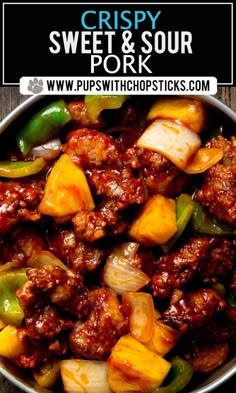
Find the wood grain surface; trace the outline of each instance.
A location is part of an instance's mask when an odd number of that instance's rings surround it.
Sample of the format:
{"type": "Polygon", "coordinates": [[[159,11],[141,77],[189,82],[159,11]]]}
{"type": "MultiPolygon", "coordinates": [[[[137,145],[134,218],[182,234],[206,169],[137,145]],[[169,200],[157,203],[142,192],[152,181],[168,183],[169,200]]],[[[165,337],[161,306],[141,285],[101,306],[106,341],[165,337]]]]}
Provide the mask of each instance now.
{"type": "MultiPolygon", "coordinates": [[[[29,96],[24,96],[19,93],[19,87],[2,87],[0,90],[0,120],[1,120],[18,105],[22,102],[26,100],[29,96]]],[[[231,107],[232,109],[236,111],[236,87],[218,87],[218,93],[214,97],[218,98],[227,105],[231,107]]]]}
{"type": "MultiPolygon", "coordinates": [[[[19,92],[19,87],[2,87],[0,90],[0,120],[1,120],[22,102],[29,98],[26,96],[22,96],[19,92]]],[[[216,97],[236,111],[236,87],[219,87],[216,97]]],[[[21,393],[23,392],[4,379],[0,374],[0,393],[21,393]]],[[[235,392],[236,384],[236,376],[233,378],[218,389],[213,392],[215,393],[231,393],[235,392]]]]}

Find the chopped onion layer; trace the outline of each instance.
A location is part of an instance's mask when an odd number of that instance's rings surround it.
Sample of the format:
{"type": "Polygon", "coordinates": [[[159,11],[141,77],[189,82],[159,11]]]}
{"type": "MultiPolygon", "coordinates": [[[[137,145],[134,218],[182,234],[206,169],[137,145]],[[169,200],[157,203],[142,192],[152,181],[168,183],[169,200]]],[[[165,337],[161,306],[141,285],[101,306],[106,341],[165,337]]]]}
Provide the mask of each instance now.
{"type": "Polygon", "coordinates": [[[192,157],[190,159],[187,165],[184,169],[184,173],[185,172],[189,174],[196,174],[204,172],[211,167],[221,160],[223,156],[223,149],[221,148],[209,148],[203,147],[198,150],[196,154],[192,157]]]}
{"type": "Polygon", "coordinates": [[[111,393],[107,380],[107,363],[102,361],[85,360],[76,359],[64,360],[61,363],[61,374],[65,393],[96,393],[100,392],[105,393],[111,393]]]}
{"type": "Polygon", "coordinates": [[[142,292],[130,292],[123,294],[122,299],[124,305],[129,307],[130,312],[129,315],[129,322],[130,334],[137,340],[141,342],[145,342],[149,341],[152,335],[154,327],[154,305],[152,296],[150,294],[142,292]]]}
{"type": "Polygon", "coordinates": [[[40,251],[35,259],[31,262],[29,263],[30,267],[36,268],[45,265],[51,265],[56,266],[61,268],[61,269],[66,271],[72,275],[74,275],[73,271],[70,269],[60,260],[53,254],[49,251],[45,250],[41,250],[43,251],[40,251]]]}
{"type": "Polygon", "coordinates": [[[46,161],[49,160],[55,159],[59,154],[61,150],[61,142],[59,138],[53,138],[44,143],[44,144],[36,146],[31,150],[30,155],[30,156],[35,157],[41,157],[45,159],[46,161]]]}
{"type": "Polygon", "coordinates": [[[191,157],[196,153],[199,148],[201,144],[201,140],[199,136],[195,133],[183,125],[173,121],[167,120],[161,120],[159,119],[150,124],[146,129],[137,142],[137,146],[143,148],[155,151],[161,154],[167,158],[175,164],[179,168],[183,170],[186,166],[191,157]]]}
{"type": "MultiPolygon", "coordinates": [[[[121,294],[132,291],[136,291],[145,286],[150,280],[150,279],[144,272],[137,268],[131,265],[130,259],[124,256],[124,250],[122,245],[114,248],[113,252],[111,253],[106,262],[104,269],[104,274],[103,279],[106,285],[115,291],[116,293],[121,294]]],[[[129,248],[132,249],[132,247],[129,248]]]]}

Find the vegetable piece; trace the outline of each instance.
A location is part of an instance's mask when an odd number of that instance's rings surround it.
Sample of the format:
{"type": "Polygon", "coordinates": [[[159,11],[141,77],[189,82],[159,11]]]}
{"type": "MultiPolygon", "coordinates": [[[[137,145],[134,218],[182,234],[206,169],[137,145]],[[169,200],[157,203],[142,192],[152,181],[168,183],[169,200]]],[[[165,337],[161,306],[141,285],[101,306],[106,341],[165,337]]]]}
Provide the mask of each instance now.
{"type": "Polygon", "coordinates": [[[212,235],[234,235],[236,232],[229,224],[220,221],[214,216],[205,209],[202,206],[199,202],[195,201],[194,202],[194,208],[193,213],[191,219],[191,224],[194,231],[201,233],[212,235]]]}
{"type": "Polygon", "coordinates": [[[64,100],[59,100],[51,103],[35,114],[29,120],[23,127],[18,134],[16,139],[21,152],[25,155],[35,146],[45,142],[57,134],[63,127],[66,124],[71,120],[71,117],[64,100]]]}
{"type": "Polygon", "coordinates": [[[14,269],[15,268],[21,267],[19,265],[19,261],[12,261],[10,262],[4,263],[4,264],[0,266],[0,275],[3,272],[14,269]]]}
{"type": "Polygon", "coordinates": [[[29,176],[38,173],[43,169],[46,164],[46,163],[43,158],[38,158],[33,161],[20,161],[12,162],[4,161],[6,162],[1,161],[0,164],[0,177],[16,178],[29,176]]]}
{"type": "Polygon", "coordinates": [[[89,117],[92,122],[95,122],[103,109],[117,109],[121,107],[128,97],[129,96],[121,95],[88,95],[86,96],[85,97],[85,101],[87,108],[87,112],[89,117]]]}
{"type": "Polygon", "coordinates": [[[176,202],[176,211],[177,229],[176,233],[164,244],[162,246],[163,252],[168,253],[172,248],[180,237],[184,231],[191,218],[194,208],[194,202],[191,197],[187,194],[182,194],[178,195],[176,202]]]}
{"type": "Polygon", "coordinates": [[[6,323],[4,321],[0,320],[0,330],[2,330],[6,325],[6,323]]]}
{"type": "Polygon", "coordinates": [[[93,200],[85,175],[81,168],[76,166],[67,154],[63,154],[57,161],[48,177],[45,188],[44,196],[39,206],[40,213],[51,216],[59,217],[76,214],[79,210],[84,209],[91,210],[95,207],[93,200]]]}
{"type": "Polygon", "coordinates": [[[155,321],[152,335],[149,341],[145,343],[145,346],[150,350],[162,357],[164,356],[174,347],[180,336],[180,333],[178,332],[174,329],[164,324],[159,321],[155,321]]]}
{"type": "Polygon", "coordinates": [[[39,386],[44,388],[47,389],[52,388],[58,380],[60,375],[60,361],[56,360],[53,361],[44,363],[40,368],[34,369],[32,373],[33,377],[39,386]]]}
{"type": "Polygon", "coordinates": [[[25,344],[23,340],[19,338],[18,331],[19,330],[15,327],[10,325],[8,325],[0,331],[0,356],[2,356],[8,359],[15,359],[17,358],[24,353],[26,348],[25,344]]]}
{"type": "Polygon", "coordinates": [[[227,299],[228,303],[233,307],[236,307],[236,297],[234,296],[232,295],[234,294],[230,294],[227,299]]]}
{"type": "Polygon", "coordinates": [[[198,150],[195,155],[191,157],[183,171],[189,174],[196,174],[201,173],[205,171],[214,165],[223,158],[223,149],[221,148],[207,148],[203,147],[198,150]]]}
{"type": "Polygon", "coordinates": [[[122,298],[123,304],[129,308],[129,323],[130,333],[132,337],[139,341],[144,342],[149,341],[151,337],[153,332],[154,322],[154,305],[152,296],[150,294],[142,292],[130,292],[123,294],[122,298]]]}
{"type": "Polygon", "coordinates": [[[203,105],[200,101],[194,99],[188,98],[182,98],[164,97],[158,99],[151,107],[147,116],[147,121],[151,122],[158,118],[172,119],[182,123],[183,124],[194,132],[199,133],[205,129],[206,123],[206,113],[205,109],[203,105]]]}
{"type": "Polygon", "coordinates": [[[156,120],[148,126],[144,132],[140,137],[137,142],[137,146],[143,148],[155,151],[161,154],[167,158],[175,164],[179,168],[183,170],[187,165],[190,158],[196,153],[199,148],[201,144],[201,140],[199,136],[189,129],[183,125],[174,122],[169,120],[156,120]]]}
{"type": "Polygon", "coordinates": [[[56,138],[50,139],[50,140],[42,144],[38,145],[31,149],[30,156],[35,157],[41,157],[45,159],[46,161],[54,159],[60,154],[61,150],[61,142],[59,138],[58,137],[56,138]]]}
{"type": "Polygon", "coordinates": [[[49,264],[52,265],[57,266],[66,271],[72,273],[70,274],[74,274],[71,269],[70,269],[60,260],[53,254],[49,251],[45,250],[43,250],[39,252],[35,260],[31,261],[29,265],[34,268],[49,264]]]}
{"type": "Polygon", "coordinates": [[[170,378],[170,382],[167,386],[163,387],[158,387],[152,390],[151,393],[177,393],[179,392],[186,387],[192,378],[193,374],[193,369],[191,365],[185,360],[177,356],[176,355],[171,362],[171,368],[170,373],[167,378],[170,378]]]}
{"type": "Polygon", "coordinates": [[[108,359],[108,382],[110,387],[113,392],[122,392],[133,391],[146,392],[158,386],[160,386],[166,377],[170,369],[170,363],[164,359],[147,349],[143,344],[139,342],[131,336],[126,335],[121,337],[113,348],[110,356],[108,359]]]}
{"type": "Polygon", "coordinates": [[[157,194],[149,198],[145,205],[141,209],[139,213],[131,225],[129,232],[129,236],[136,241],[147,246],[151,246],[160,245],[165,243],[174,235],[177,230],[176,213],[176,204],[173,199],[167,198],[161,195],[157,194]]]}
{"type": "Polygon", "coordinates": [[[111,393],[110,387],[109,387],[107,379],[107,363],[102,361],[85,360],[76,359],[66,360],[61,361],[61,374],[65,393],[96,393],[100,392],[105,393],[111,393]]]}
{"type": "Polygon", "coordinates": [[[138,247],[137,243],[128,242],[121,245],[116,246],[113,250],[107,259],[106,263],[104,267],[103,278],[104,283],[113,290],[120,295],[126,292],[135,291],[139,290],[147,284],[151,279],[143,272],[139,269],[131,265],[131,259],[133,254],[134,256],[138,247]]]}
{"type": "Polygon", "coordinates": [[[26,269],[14,269],[8,270],[0,273],[0,319],[6,323],[15,326],[20,326],[23,318],[24,318],[24,314],[16,296],[16,292],[27,280],[26,269]]]}

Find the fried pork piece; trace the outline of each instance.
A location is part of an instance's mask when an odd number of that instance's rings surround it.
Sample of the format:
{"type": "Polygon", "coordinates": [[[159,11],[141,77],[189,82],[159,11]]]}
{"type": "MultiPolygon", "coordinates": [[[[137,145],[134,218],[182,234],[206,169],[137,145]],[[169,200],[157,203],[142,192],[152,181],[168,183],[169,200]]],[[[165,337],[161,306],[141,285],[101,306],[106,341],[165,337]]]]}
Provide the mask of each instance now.
{"type": "Polygon", "coordinates": [[[0,182],[0,234],[8,233],[14,225],[15,225],[19,222],[35,221],[39,220],[40,216],[37,210],[37,207],[41,200],[43,195],[43,188],[44,182],[40,181],[33,180],[29,178],[28,181],[24,180],[0,182]]]}
{"type": "Polygon", "coordinates": [[[89,182],[96,191],[96,194],[105,196],[109,200],[116,202],[112,205],[118,210],[123,210],[131,204],[142,204],[145,200],[145,196],[143,184],[140,178],[135,178],[131,170],[128,166],[124,166],[121,168],[115,168],[104,166],[102,166],[98,169],[94,169],[88,174],[88,178],[89,182]]]}
{"type": "Polygon", "coordinates": [[[122,221],[118,213],[115,212],[112,204],[107,203],[104,207],[97,211],[88,211],[82,210],[76,214],[72,221],[77,238],[83,241],[93,242],[107,235],[117,235],[123,233],[127,226],[126,222],[122,221]]]}
{"type": "Polygon", "coordinates": [[[53,254],[55,255],[60,259],[67,263],[68,267],[74,271],[83,274],[87,272],[91,272],[97,268],[101,264],[104,259],[105,255],[105,251],[101,248],[97,247],[93,244],[82,242],[77,239],[74,231],[69,229],[64,230],[59,228],[49,235],[49,247],[53,254]]]}
{"type": "Polygon", "coordinates": [[[66,271],[57,266],[48,264],[37,268],[30,269],[28,275],[28,279],[17,292],[17,297],[26,314],[26,320],[27,318],[27,311],[31,312],[35,308],[45,307],[50,302],[54,305],[60,308],[62,312],[66,312],[80,319],[87,316],[89,309],[89,302],[86,289],[83,283],[82,277],[78,274],[66,271]]]}
{"type": "Polygon", "coordinates": [[[218,219],[226,222],[236,228],[236,137],[232,136],[230,142],[221,136],[219,136],[217,140],[213,139],[207,144],[207,147],[222,147],[224,151],[223,157],[220,161],[205,172],[202,185],[196,194],[196,198],[202,205],[207,207],[211,213],[217,217],[218,219]]]}
{"type": "Polygon", "coordinates": [[[171,296],[174,289],[183,287],[186,284],[195,278],[203,280],[207,283],[213,281],[219,277],[224,277],[228,272],[232,271],[234,265],[235,251],[232,243],[228,240],[223,238],[210,236],[197,236],[191,238],[176,251],[162,257],[158,260],[156,272],[152,278],[151,285],[151,289],[154,297],[167,298],[171,296]]]}
{"type": "Polygon", "coordinates": [[[41,308],[36,308],[33,310],[26,310],[25,315],[27,330],[27,334],[31,339],[36,340],[49,340],[53,339],[59,335],[59,334],[65,330],[72,329],[73,327],[73,322],[68,318],[62,317],[56,307],[49,305],[41,308]]]}
{"type": "Polygon", "coordinates": [[[26,224],[20,227],[16,227],[10,235],[5,238],[0,251],[0,263],[3,264],[7,262],[12,261],[17,262],[21,266],[26,266],[32,262],[36,258],[38,254],[41,250],[46,249],[46,245],[45,241],[42,236],[36,228],[36,227],[31,224],[26,224]]]}
{"type": "Polygon", "coordinates": [[[68,348],[63,332],[73,329],[74,323],[74,319],[82,319],[86,318],[89,312],[90,303],[87,295],[87,291],[83,284],[80,274],[73,274],[53,265],[45,265],[40,267],[29,270],[29,275],[28,279],[16,293],[18,300],[24,311],[25,318],[24,319],[26,327],[24,333],[29,338],[29,354],[24,355],[20,360],[22,367],[29,368],[34,367],[47,360],[54,355],[63,355],[67,352],[68,348]],[[38,346],[37,341],[43,344],[38,346]]]}
{"type": "Polygon", "coordinates": [[[100,117],[93,122],[92,123],[88,115],[87,108],[86,104],[83,99],[80,100],[69,102],[67,107],[71,115],[73,123],[74,122],[77,126],[83,127],[100,128],[104,126],[104,122],[102,118],[100,117]]]}
{"type": "Polygon", "coordinates": [[[104,134],[95,130],[87,129],[88,128],[84,128],[71,132],[67,137],[67,143],[64,147],[64,152],[72,156],[75,161],[78,165],[84,169],[93,166],[98,166],[105,162],[108,165],[114,162],[119,165],[122,165],[122,159],[118,147],[112,137],[104,134]]]}
{"type": "Polygon", "coordinates": [[[213,345],[194,345],[191,348],[191,353],[187,354],[185,358],[189,361],[193,368],[196,372],[205,373],[209,373],[211,372],[224,363],[227,358],[229,351],[229,347],[227,343],[217,343],[213,345]]]}
{"type": "Polygon", "coordinates": [[[159,194],[170,197],[177,196],[183,189],[186,185],[190,177],[190,176],[183,172],[174,165],[166,158],[160,154],[156,152],[146,149],[134,147],[127,151],[126,155],[130,157],[131,162],[137,167],[133,157],[137,157],[139,162],[144,181],[148,191],[149,195],[159,194]]]}
{"type": "Polygon", "coordinates": [[[33,354],[25,357],[22,360],[23,367],[34,367],[39,361],[34,353],[36,340],[42,341],[44,346],[47,344],[47,350],[45,350],[45,356],[49,357],[56,353],[63,354],[67,350],[67,346],[61,333],[65,331],[73,329],[73,318],[84,318],[88,315],[89,309],[89,301],[86,290],[82,282],[81,276],[70,274],[58,267],[53,265],[46,265],[41,267],[29,270],[29,277],[25,284],[17,291],[17,298],[24,311],[26,329],[25,333],[28,337],[31,350],[33,354]]]}
{"type": "Polygon", "coordinates": [[[201,327],[205,325],[215,317],[216,317],[218,313],[225,309],[227,304],[220,296],[216,291],[209,289],[201,289],[194,292],[186,293],[183,298],[172,304],[167,309],[162,315],[160,319],[162,322],[182,332],[190,331],[201,327]]]}
{"type": "Polygon", "coordinates": [[[138,174],[136,174],[125,154],[112,137],[104,134],[95,130],[83,129],[69,133],[68,137],[68,141],[63,150],[72,157],[73,161],[84,169],[90,186],[94,195],[99,196],[102,200],[101,207],[94,211],[81,211],[74,217],[73,222],[76,234],[79,239],[89,241],[94,241],[110,233],[115,234],[121,233],[125,230],[126,226],[121,220],[122,212],[131,205],[136,204],[142,204],[146,199],[146,192],[142,180],[138,174]]]}
{"type": "MultiPolygon", "coordinates": [[[[29,342],[28,332],[26,328],[20,328],[18,331],[18,335],[20,339],[26,341],[26,351],[20,358],[16,360],[16,364],[21,367],[26,368],[34,368],[42,365],[46,362],[55,360],[55,355],[57,359],[67,354],[68,352],[68,345],[66,341],[64,336],[60,336],[59,339],[55,338],[50,340],[41,340],[33,339],[31,338],[29,342]]],[[[57,328],[57,326],[54,327],[57,328]]]]}
{"type": "Polygon", "coordinates": [[[90,185],[96,195],[101,195],[105,197],[109,200],[116,201],[116,206],[113,202],[114,209],[124,209],[131,204],[139,204],[144,202],[145,198],[145,192],[143,184],[140,177],[135,176],[131,167],[126,161],[126,157],[120,150],[118,145],[111,137],[94,130],[82,129],[68,134],[68,142],[65,148],[65,152],[71,155],[75,162],[86,170],[86,174],[90,185]]]}
{"type": "Polygon", "coordinates": [[[116,293],[107,288],[101,288],[91,291],[89,294],[91,305],[91,310],[88,319],[83,322],[77,322],[75,325],[73,330],[70,335],[69,341],[70,347],[74,355],[79,358],[104,360],[108,357],[113,346],[115,345],[117,338],[126,333],[127,331],[128,324],[121,311],[121,307],[116,293]]]}

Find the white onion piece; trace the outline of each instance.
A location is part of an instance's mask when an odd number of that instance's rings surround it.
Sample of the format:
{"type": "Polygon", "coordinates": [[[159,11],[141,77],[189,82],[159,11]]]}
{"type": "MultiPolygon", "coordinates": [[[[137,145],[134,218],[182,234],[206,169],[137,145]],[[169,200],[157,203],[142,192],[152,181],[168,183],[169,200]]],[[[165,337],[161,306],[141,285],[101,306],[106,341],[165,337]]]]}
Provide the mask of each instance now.
{"type": "Polygon", "coordinates": [[[129,322],[130,334],[137,340],[141,342],[148,342],[151,338],[153,333],[154,325],[154,304],[152,295],[142,292],[128,292],[122,295],[122,303],[129,307],[130,312],[129,313],[129,322]]]}
{"type": "Polygon", "coordinates": [[[74,275],[73,271],[70,269],[60,260],[53,254],[49,251],[45,250],[41,250],[43,251],[40,251],[35,259],[29,263],[29,266],[35,268],[45,265],[51,265],[59,267],[63,270],[64,270],[73,275],[74,275]]]}
{"type": "Polygon", "coordinates": [[[64,388],[65,392],[70,393],[111,393],[107,380],[107,363],[102,361],[85,360],[75,359],[65,360],[61,361],[61,374],[64,388]]]}
{"type": "Polygon", "coordinates": [[[104,267],[103,279],[106,285],[112,289],[117,293],[121,295],[126,292],[136,291],[145,286],[150,280],[150,279],[144,272],[137,268],[132,266],[129,259],[123,258],[114,251],[108,258],[104,267]]]}
{"type": "Polygon", "coordinates": [[[175,164],[179,168],[183,170],[186,167],[189,160],[196,152],[199,148],[201,144],[201,140],[199,136],[194,132],[189,129],[183,125],[173,121],[168,120],[158,119],[150,124],[143,133],[140,137],[137,142],[137,146],[143,148],[155,151],[161,154],[167,158],[175,164]]]}
{"type": "Polygon", "coordinates": [[[44,144],[33,147],[30,153],[30,156],[37,157],[41,157],[45,159],[46,160],[50,160],[56,158],[59,154],[61,150],[61,140],[58,138],[53,138],[44,143],[44,144]]]}
{"type": "Polygon", "coordinates": [[[132,262],[132,259],[134,259],[140,245],[138,242],[126,242],[122,243],[113,248],[112,255],[116,255],[114,256],[119,257],[126,259],[127,259],[132,262]]]}

